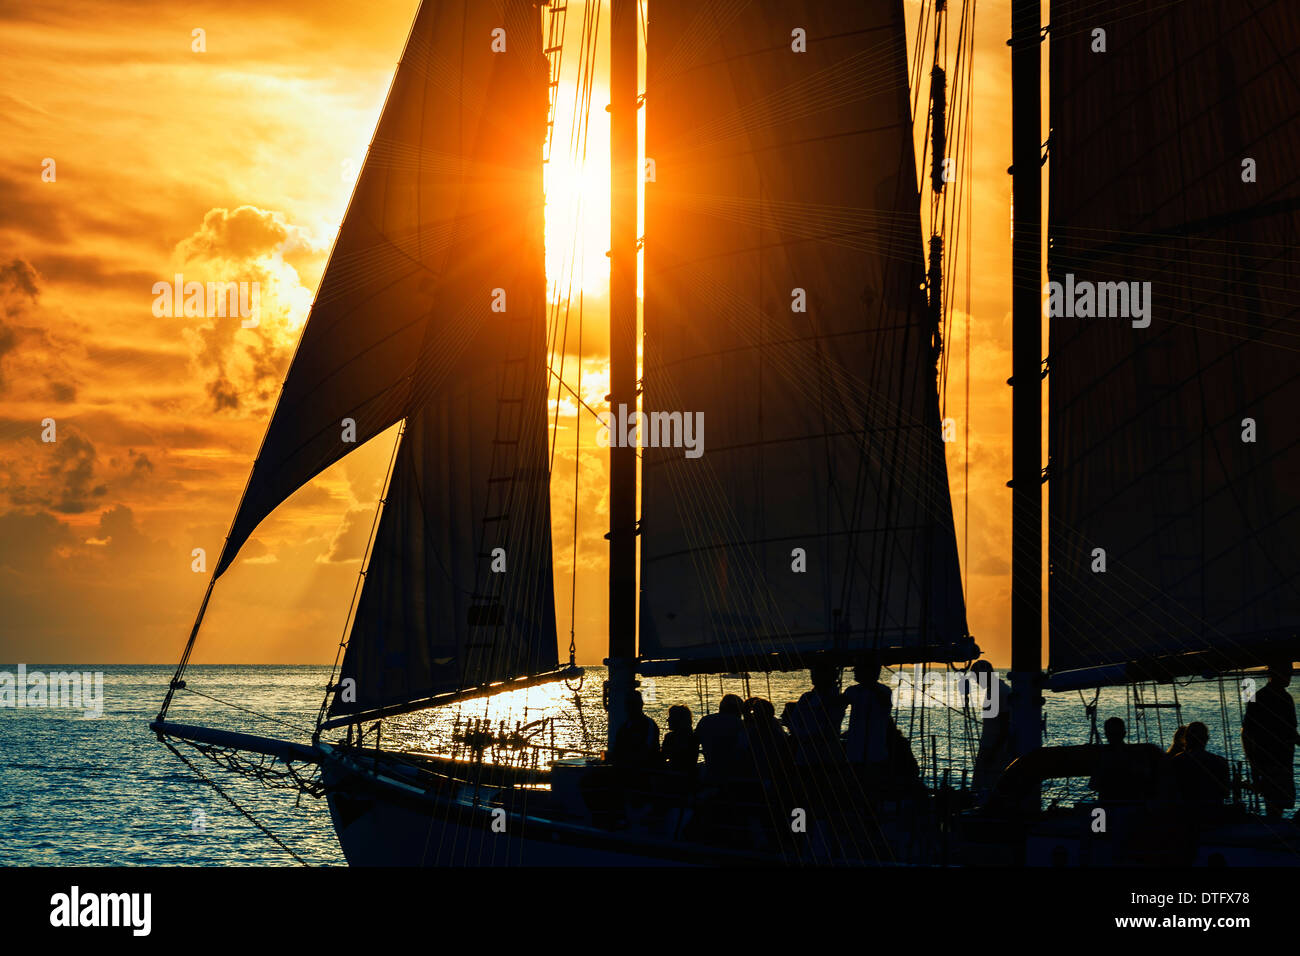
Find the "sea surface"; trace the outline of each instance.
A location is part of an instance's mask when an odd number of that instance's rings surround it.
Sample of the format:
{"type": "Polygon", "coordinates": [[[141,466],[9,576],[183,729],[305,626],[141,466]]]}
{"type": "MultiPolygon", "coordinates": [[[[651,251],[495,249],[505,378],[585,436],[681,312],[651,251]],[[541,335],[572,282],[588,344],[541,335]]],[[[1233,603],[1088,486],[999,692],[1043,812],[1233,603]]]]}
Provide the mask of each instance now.
{"type": "MultiPolygon", "coordinates": [[[[174,669],[169,666],[27,665],[28,672],[100,672],[103,680],[103,715],[88,718],[79,710],[52,707],[0,708],[0,865],[155,865],[295,865],[295,861],[148,731],[174,669]]],[[[382,744],[448,753],[468,723],[487,720],[494,731],[518,729],[531,746],[512,752],[518,758],[545,763],[559,747],[571,755],[602,750],[606,729],[600,694],[605,669],[589,666],[581,686],[547,685],[384,722],[382,744]]],[[[325,666],[191,666],[169,714],[169,720],[307,742],[330,674],[325,666]]],[[[1211,750],[1240,760],[1240,681],[1234,680],[1143,689],[1141,703],[1179,706],[1144,707],[1129,688],[1104,690],[1098,704],[1098,724],[1113,715],[1128,719],[1131,740],[1169,744],[1178,721],[1203,720],[1211,730],[1211,750]]],[[[193,764],[307,864],[344,865],[324,800],[265,785],[220,767],[189,746],[177,745],[193,764]]],[[[883,679],[895,687],[896,721],[909,738],[927,779],[961,780],[976,739],[961,711],[960,687],[931,681],[922,695],[909,693],[915,675],[910,669],[883,679]]],[[[687,705],[696,717],[715,708],[722,693],[768,697],[780,709],[808,688],[806,673],[774,676],[642,679],[647,712],[664,728],[669,705],[687,705]]],[[[1083,699],[1076,693],[1046,696],[1046,743],[1087,743],[1089,726],[1083,699]]],[[[1075,788],[1045,795],[1066,802],[1088,795],[1075,788]]],[[[0,671],[16,672],[16,665],[0,663],[0,671]]]]}

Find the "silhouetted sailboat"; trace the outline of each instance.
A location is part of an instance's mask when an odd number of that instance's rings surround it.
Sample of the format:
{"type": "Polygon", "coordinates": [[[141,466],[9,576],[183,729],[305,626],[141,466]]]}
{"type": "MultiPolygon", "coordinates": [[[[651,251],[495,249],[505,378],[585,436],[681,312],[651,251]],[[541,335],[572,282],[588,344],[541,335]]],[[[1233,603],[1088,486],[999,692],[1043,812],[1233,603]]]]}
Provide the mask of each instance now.
{"type": "MultiPolygon", "coordinates": [[[[163,739],[314,767],[350,863],[937,862],[945,858],[948,786],[915,801],[866,800],[852,777],[791,780],[798,800],[767,794],[769,820],[737,837],[687,823],[685,803],[632,813],[627,775],[604,760],[582,758],[523,768],[382,747],[383,719],[576,675],[557,658],[549,488],[542,158],[551,88],[539,13],[530,0],[422,4],[273,418],[155,730],[163,739]],[[350,633],[309,744],[168,722],[214,584],[263,517],[326,467],[398,422],[404,422],[350,633]],[[811,806],[823,817],[817,839],[789,840],[789,818],[811,806]]],[[[941,431],[936,369],[942,346],[941,242],[924,262],[902,3],[652,1],[646,48],[646,152],[657,172],[646,193],[643,381],[637,382],[637,2],[612,0],[611,69],[612,170],[610,410],[621,423],[629,410],[705,416],[706,454],[616,440],[610,450],[609,727],[625,722],[638,675],[744,673],[849,664],[865,653],[888,664],[966,662],[980,655],[967,627],[941,431]]],[[[1051,688],[1073,688],[1229,670],[1296,656],[1299,464],[1290,324],[1295,323],[1296,124],[1279,123],[1294,63],[1268,46],[1297,49],[1296,15],[1282,5],[1206,18],[1195,3],[1126,16],[1110,31],[1108,61],[1089,60],[1092,23],[1079,9],[1060,10],[1054,25],[1049,276],[1115,283],[1159,273],[1147,327],[1084,315],[1051,323],[1051,688]],[[1246,145],[1270,178],[1239,184],[1215,137],[1246,145]],[[1236,440],[1246,416],[1268,437],[1252,445],[1236,440]],[[1106,574],[1093,573],[1094,548],[1106,550],[1106,574]]],[[[1095,750],[1049,753],[1041,747],[1041,403],[1038,6],[1016,0],[1013,45],[1016,127],[1013,713],[1019,760],[963,830],[974,860],[987,837],[1034,857],[1042,779],[1086,772],[1095,750]]],[[[936,194],[942,190],[944,74],[932,73],[936,194]]],[[[1236,847],[1288,850],[1287,838],[1249,833],[1236,847]]]]}
{"type": "MultiPolygon", "coordinates": [[[[636,445],[611,448],[610,726],[619,726],[637,673],[715,673],[807,667],[814,659],[843,664],[867,649],[886,662],[965,661],[977,655],[966,626],[937,406],[935,317],[926,300],[901,3],[704,5],[656,0],[647,47],[648,148],[660,173],[647,201],[645,408],[705,413],[709,453],[697,462],[673,447],[645,449],[643,523],[636,523],[636,445]],[[636,535],[642,544],[641,647],[636,647],[636,535]],[[798,552],[817,570],[793,573],[798,552]]],[[[402,713],[573,675],[557,663],[548,484],[541,144],[546,134],[548,73],[537,6],[527,0],[422,4],[325,274],[212,582],[228,568],[257,524],[296,489],[369,438],[405,422],[349,639],[310,748],[166,722],[168,704],[183,684],[184,659],[154,729],[164,737],[318,763],[344,851],[351,862],[701,860],[770,855],[775,848],[694,845],[668,824],[612,833],[561,793],[609,768],[580,761],[537,772],[465,766],[379,749],[377,722],[402,713]],[[323,734],[346,727],[346,741],[327,744],[323,734]],[[361,746],[364,725],[377,728],[373,746],[361,746]]],[[[637,6],[615,2],[612,22],[613,222],[611,245],[611,409],[636,409],[637,6]]],[[[851,861],[881,858],[881,849],[849,845],[827,853],[851,861]]]]}

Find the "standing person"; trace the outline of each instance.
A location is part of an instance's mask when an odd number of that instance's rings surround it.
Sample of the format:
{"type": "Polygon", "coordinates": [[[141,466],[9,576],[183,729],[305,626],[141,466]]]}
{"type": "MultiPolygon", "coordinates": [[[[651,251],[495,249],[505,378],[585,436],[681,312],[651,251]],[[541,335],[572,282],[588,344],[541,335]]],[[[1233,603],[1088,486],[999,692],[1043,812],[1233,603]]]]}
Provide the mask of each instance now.
{"type": "Polygon", "coordinates": [[[1298,739],[1295,706],[1286,688],[1291,680],[1292,667],[1290,662],[1278,662],[1268,667],[1269,682],[1247,706],[1242,723],[1243,748],[1251,767],[1255,788],[1265,802],[1266,816],[1271,819],[1280,818],[1284,809],[1294,807],[1295,795],[1293,771],[1294,749],[1298,739]]]}
{"type": "Polygon", "coordinates": [[[791,714],[791,732],[797,743],[797,761],[804,765],[828,764],[843,760],[843,753],[839,741],[840,731],[847,703],[838,689],[838,668],[829,664],[818,664],[809,669],[813,688],[800,697],[791,714]]]}
{"type": "MultiPolygon", "coordinates": [[[[976,678],[976,684],[982,691],[980,703],[981,731],[971,785],[977,792],[992,788],[1014,756],[1011,729],[1010,687],[996,676],[988,660],[979,660],[970,665],[969,674],[976,678]]],[[[970,682],[965,687],[969,693],[970,682]]]]}
{"type": "Polygon", "coordinates": [[[868,769],[872,776],[876,776],[888,766],[890,734],[892,723],[892,694],[889,688],[880,682],[881,664],[873,657],[864,655],[854,668],[855,684],[844,691],[843,698],[850,709],[847,743],[847,756],[850,763],[868,769]]]}

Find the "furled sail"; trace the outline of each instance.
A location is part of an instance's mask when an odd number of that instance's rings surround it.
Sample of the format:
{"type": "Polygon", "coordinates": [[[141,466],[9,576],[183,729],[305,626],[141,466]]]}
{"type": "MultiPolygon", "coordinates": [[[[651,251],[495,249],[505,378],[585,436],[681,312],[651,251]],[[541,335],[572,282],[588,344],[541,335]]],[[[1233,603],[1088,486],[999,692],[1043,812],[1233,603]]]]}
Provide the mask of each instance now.
{"type": "Polygon", "coordinates": [[[1296,253],[1300,234],[1300,125],[1293,119],[1300,73],[1300,9],[1289,3],[1219,4],[1194,1],[1157,5],[1111,20],[1077,4],[1056,4],[1051,22],[1050,280],[1060,284],[1050,324],[1050,659],[1054,686],[1067,687],[1203,672],[1300,656],[1300,436],[1300,264],[1296,253]]]}
{"type": "MultiPolygon", "coordinates": [[[[793,666],[816,651],[874,651],[890,661],[963,660],[977,653],[967,631],[937,403],[933,329],[927,318],[919,205],[909,108],[906,34],[900,0],[848,3],[778,0],[725,4],[655,0],[648,25],[646,152],[656,175],[646,186],[644,410],[682,413],[684,423],[703,418],[698,458],[682,447],[646,447],[643,454],[641,656],[696,670],[793,666]]],[[[642,444],[666,444],[664,418],[648,423],[642,444]]]]}
{"type": "Polygon", "coordinates": [[[367,715],[557,669],[551,547],[546,413],[545,278],[541,160],[547,113],[547,65],[541,50],[540,16],[529,1],[425,4],[459,11],[456,24],[439,24],[432,37],[444,47],[411,65],[441,75],[446,93],[463,106],[444,122],[446,155],[431,162],[430,176],[457,184],[444,255],[428,281],[426,303],[432,310],[421,347],[412,350],[413,395],[344,659],[331,714],[367,715]],[[491,32],[501,26],[507,30],[506,51],[493,52],[491,32]]]}
{"type": "Polygon", "coordinates": [[[512,136],[519,120],[536,108],[535,75],[539,54],[533,41],[535,8],[525,1],[425,2],[419,10],[282,391],[217,568],[218,575],[229,566],[252,531],[278,504],[331,464],[402,419],[444,381],[458,374],[466,309],[485,300],[479,289],[468,303],[446,294],[443,278],[472,245],[473,234],[492,227],[492,217],[513,218],[510,201],[537,173],[520,165],[532,157],[532,149],[495,167],[483,166],[471,151],[476,140],[492,135],[512,136]],[[494,208],[466,206],[465,189],[485,182],[510,184],[494,208]],[[505,29],[505,52],[492,52],[493,29],[505,29]],[[514,97],[525,67],[529,72],[529,96],[514,97]],[[432,316],[434,320],[433,343],[425,340],[432,316]]]}

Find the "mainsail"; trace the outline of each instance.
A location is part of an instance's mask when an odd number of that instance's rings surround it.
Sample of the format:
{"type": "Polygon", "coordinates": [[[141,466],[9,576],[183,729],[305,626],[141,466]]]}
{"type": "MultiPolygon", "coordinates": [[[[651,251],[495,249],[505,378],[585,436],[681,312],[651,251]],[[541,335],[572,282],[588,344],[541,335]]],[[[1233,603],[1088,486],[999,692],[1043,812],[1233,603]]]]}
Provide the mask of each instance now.
{"type": "Polygon", "coordinates": [[[901,2],[768,1],[724,4],[655,0],[647,38],[646,154],[657,175],[646,187],[644,408],[649,412],[703,413],[703,455],[688,459],[680,447],[644,448],[640,657],[697,670],[791,666],[816,651],[875,651],[889,661],[966,660],[977,653],[967,631],[937,403],[934,330],[926,311],[918,193],[908,97],[907,45],[901,2]]]}
{"type": "Polygon", "coordinates": [[[1300,237],[1300,127],[1294,116],[1300,70],[1300,11],[1291,3],[1220,4],[1185,1],[1108,20],[1077,4],[1055,4],[1051,26],[1050,279],[1060,284],[1061,307],[1075,312],[1050,319],[1050,661],[1055,686],[1066,687],[1260,664],[1274,655],[1294,660],[1300,623],[1300,358],[1300,279],[1295,245],[1300,237]]]}

